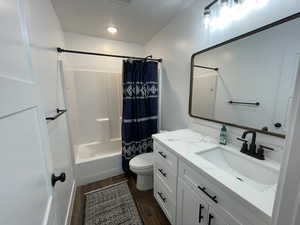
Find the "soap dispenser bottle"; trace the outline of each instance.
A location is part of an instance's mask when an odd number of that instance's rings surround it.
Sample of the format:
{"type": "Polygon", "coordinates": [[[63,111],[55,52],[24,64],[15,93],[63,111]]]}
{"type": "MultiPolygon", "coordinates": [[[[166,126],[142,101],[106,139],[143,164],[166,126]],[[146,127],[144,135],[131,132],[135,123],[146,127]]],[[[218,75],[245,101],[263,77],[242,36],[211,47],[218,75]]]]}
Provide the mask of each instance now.
{"type": "Polygon", "coordinates": [[[220,133],[220,138],[219,143],[223,145],[226,145],[227,143],[227,129],[225,125],[222,125],[222,127],[220,133]]]}

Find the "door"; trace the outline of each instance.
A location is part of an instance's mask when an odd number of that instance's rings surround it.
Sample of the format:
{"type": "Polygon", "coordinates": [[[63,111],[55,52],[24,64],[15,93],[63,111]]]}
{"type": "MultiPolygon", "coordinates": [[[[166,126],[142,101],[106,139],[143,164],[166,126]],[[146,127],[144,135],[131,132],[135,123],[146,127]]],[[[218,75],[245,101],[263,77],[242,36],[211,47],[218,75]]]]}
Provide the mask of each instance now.
{"type": "Polygon", "coordinates": [[[271,127],[270,131],[278,133],[287,133],[287,125],[289,117],[289,111],[291,108],[294,99],[295,87],[296,82],[299,63],[300,55],[300,49],[295,49],[296,52],[293,54],[289,54],[285,56],[283,62],[283,66],[281,78],[279,82],[277,96],[274,107],[274,114],[271,123],[271,127]]]}
{"type": "Polygon", "coordinates": [[[179,178],[178,183],[177,210],[177,225],[207,225],[208,205],[206,202],[201,199],[200,195],[195,192],[191,187],[186,184],[180,179],[179,178]]]}
{"type": "Polygon", "coordinates": [[[50,179],[51,170],[50,165],[51,160],[49,152],[46,125],[42,112],[40,101],[39,83],[36,76],[33,72],[31,65],[31,61],[27,31],[24,16],[23,1],[19,0],[8,0],[6,1],[1,1],[1,8],[0,13],[1,17],[0,50],[1,48],[0,61],[0,147],[1,151],[0,164],[1,183],[0,200],[0,224],[7,225],[52,225],[55,218],[55,214],[52,205],[53,194],[50,179]]]}
{"type": "Polygon", "coordinates": [[[203,69],[195,68],[194,72],[193,89],[193,94],[192,99],[193,97],[192,106],[192,113],[195,115],[208,118],[214,118],[215,110],[216,95],[217,81],[217,75],[218,75],[215,71],[213,72],[203,72],[203,69]]]}
{"type": "Polygon", "coordinates": [[[272,225],[280,225],[284,224],[295,225],[300,225],[300,175],[299,177],[300,165],[299,163],[300,155],[299,147],[300,143],[300,77],[300,59],[298,63],[297,74],[295,92],[290,113],[289,118],[286,143],[285,148],[286,153],[282,161],[282,168],[281,168],[277,191],[274,206],[272,220],[272,225]]]}

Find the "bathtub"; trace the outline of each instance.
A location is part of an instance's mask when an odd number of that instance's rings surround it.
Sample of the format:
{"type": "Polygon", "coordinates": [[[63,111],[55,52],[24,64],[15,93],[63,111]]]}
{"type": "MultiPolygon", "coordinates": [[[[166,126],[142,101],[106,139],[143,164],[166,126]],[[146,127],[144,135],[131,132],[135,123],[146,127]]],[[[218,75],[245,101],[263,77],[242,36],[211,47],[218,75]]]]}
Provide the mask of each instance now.
{"type": "Polygon", "coordinates": [[[116,141],[104,142],[95,142],[84,144],[77,146],[77,152],[76,163],[82,163],[94,160],[101,158],[111,157],[116,155],[120,155],[121,153],[121,140],[114,140],[116,141]]]}
{"type": "Polygon", "coordinates": [[[75,174],[78,184],[81,185],[90,183],[121,174],[123,173],[122,167],[121,146],[121,139],[116,139],[108,142],[93,142],[74,146],[74,150],[76,154],[75,167],[75,174]]]}

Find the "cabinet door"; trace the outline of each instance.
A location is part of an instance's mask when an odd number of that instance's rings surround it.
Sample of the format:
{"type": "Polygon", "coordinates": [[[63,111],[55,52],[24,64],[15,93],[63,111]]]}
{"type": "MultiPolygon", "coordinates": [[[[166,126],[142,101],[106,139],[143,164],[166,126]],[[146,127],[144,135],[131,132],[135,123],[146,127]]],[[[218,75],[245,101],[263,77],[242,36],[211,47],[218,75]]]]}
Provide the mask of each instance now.
{"type": "Polygon", "coordinates": [[[177,212],[177,225],[207,225],[208,206],[206,202],[202,200],[199,194],[194,191],[191,187],[186,184],[180,179],[178,181],[177,212]]]}
{"type": "Polygon", "coordinates": [[[216,210],[209,206],[208,219],[207,225],[242,225],[237,221],[231,216],[223,211],[216,210]]]}

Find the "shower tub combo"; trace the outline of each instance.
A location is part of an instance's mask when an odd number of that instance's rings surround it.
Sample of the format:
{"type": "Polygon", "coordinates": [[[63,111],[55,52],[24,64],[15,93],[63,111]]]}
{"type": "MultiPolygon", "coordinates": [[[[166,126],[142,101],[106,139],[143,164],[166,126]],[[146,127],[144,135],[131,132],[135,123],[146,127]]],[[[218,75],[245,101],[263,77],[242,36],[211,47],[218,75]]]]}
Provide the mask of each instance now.
{"type": "Polygon", "coordinates": [[[122,106],[121,73],[84,70],[65,69],[63,70],[65,97],[68,109],[68,117],[74,150],[75,160],[75,175],[79,185],[86,184],[123,173],[121,159],[121,120],[122,106]]]}
{"type": "MultiPolygon", "coordinates": [[[[81,185],[93,182],[121,174],[123,173],[122,166],[121,122],[122,110],[122,64],[120,60],[120,72],[107,72],[92,70],[68,68],[64,69],[63,64],[60,64],[64,88],[64,95],[68,110],[68,114],[69,126],[74,149],[75,161],[75,174],[78,185],[81,185]]],[[[161,104],[161,99],[159,99],[159,107],[161,104]]],[[[98,63],[102,65],[100,60],[98,63]]]]}

